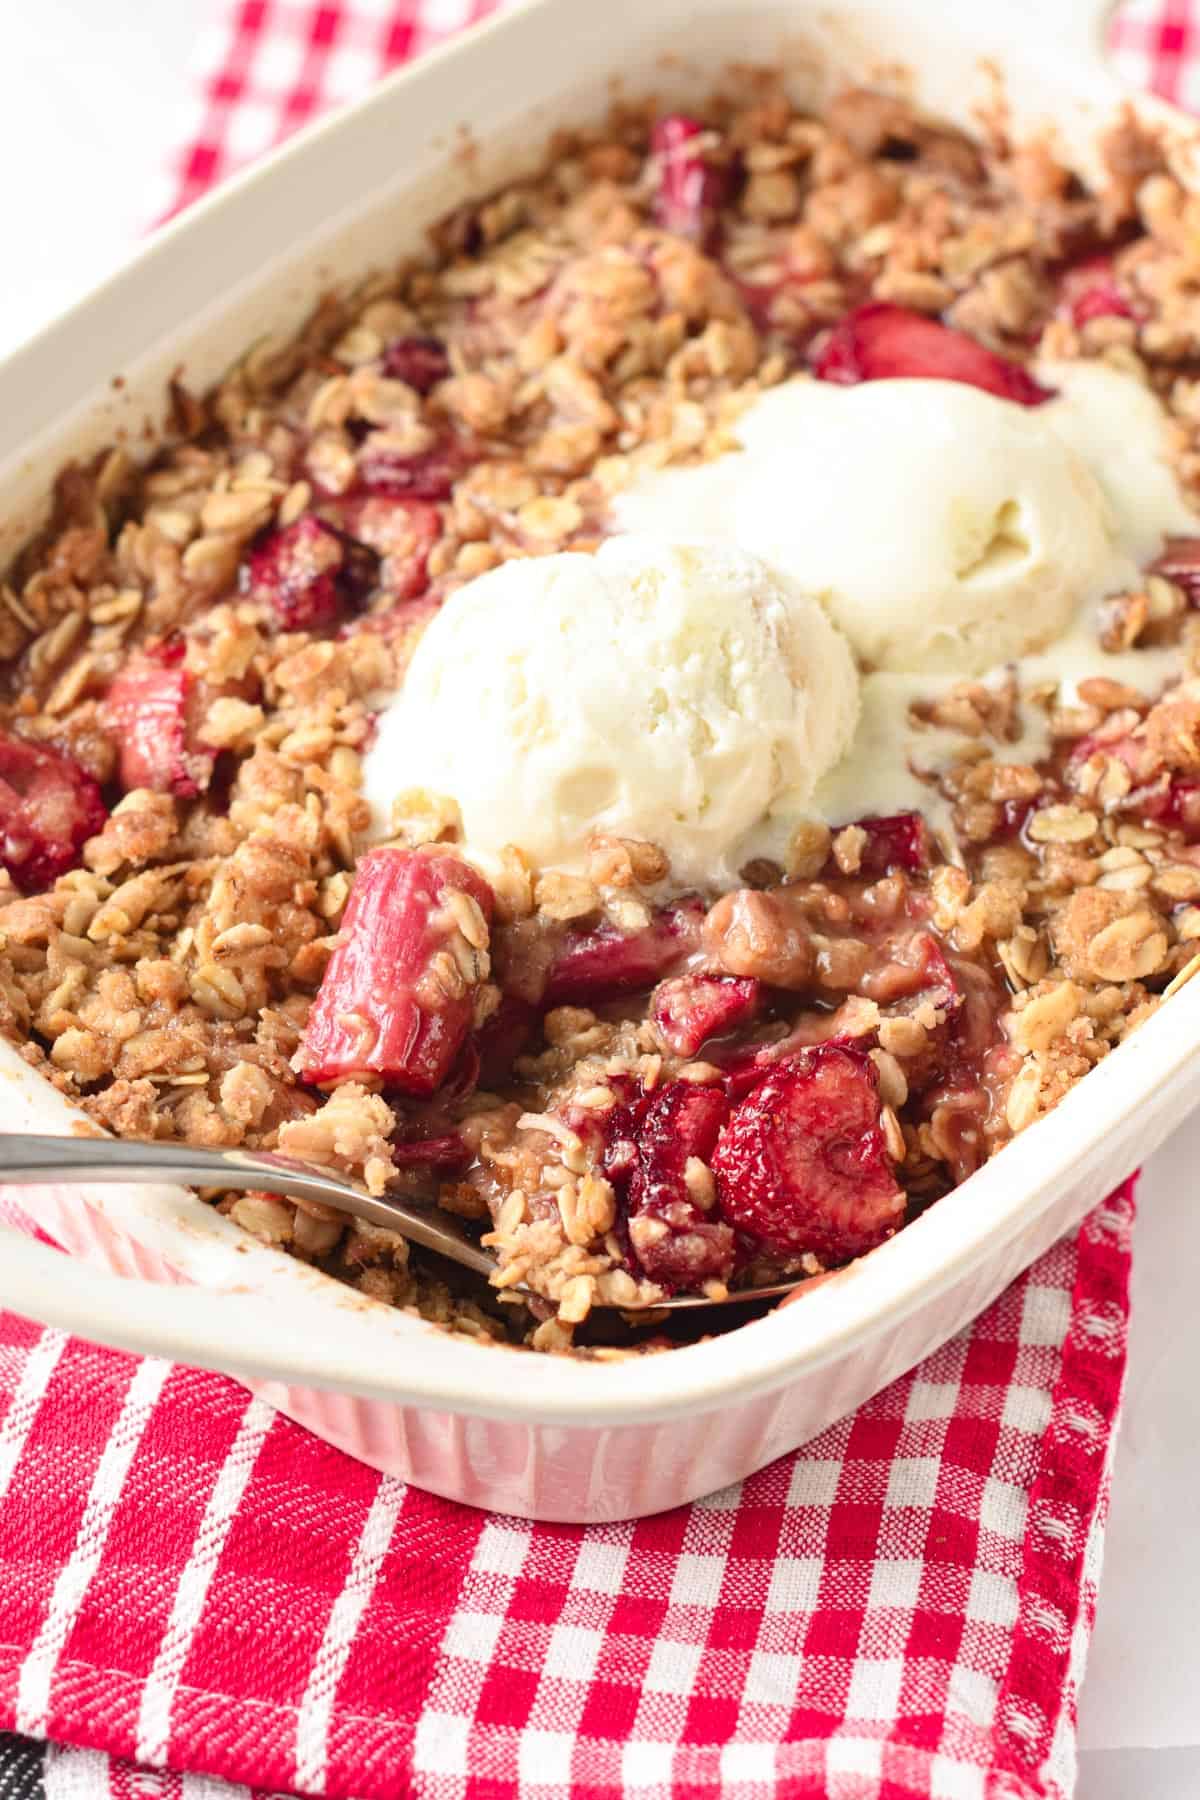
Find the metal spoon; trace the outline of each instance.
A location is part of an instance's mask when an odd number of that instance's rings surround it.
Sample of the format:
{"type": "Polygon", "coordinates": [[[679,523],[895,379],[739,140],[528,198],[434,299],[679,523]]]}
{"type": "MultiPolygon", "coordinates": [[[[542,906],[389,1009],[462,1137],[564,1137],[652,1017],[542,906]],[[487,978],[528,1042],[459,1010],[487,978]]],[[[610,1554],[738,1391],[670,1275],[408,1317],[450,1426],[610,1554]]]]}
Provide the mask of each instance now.
{"type": "MultiPolygon", "coordinates": [[[[154,1141],[33,1135],[0,1132],[0,1183],[43,1184],[70,1179],[87,1183],[159,1182],[164,1180],[223,1191],[262,1190],[285,1197],[314,1199],[352,1216],[394,1232],[489,1279],[498,1271],[499,1262],[468,1235],[457,1218],[432,1204],[424,1208],[395,1197],[370,1195],[362,1186],[322,1169],[279,1154],[238,1149],[208,1150],[154,1141]]],[[[769,1285],[734,1290],[718,1301],[703,1295],[681,1295],[653,1303],[647,1310],[686,1310],[771,1298],[791,1293],[809,1278],[802,1277],[769,1285]]],[[[506,1291],[530,1294],[524,1285],[506,1291]]],[[[624,1303],[621,1312],[639,1309],[624,1303]]]]}

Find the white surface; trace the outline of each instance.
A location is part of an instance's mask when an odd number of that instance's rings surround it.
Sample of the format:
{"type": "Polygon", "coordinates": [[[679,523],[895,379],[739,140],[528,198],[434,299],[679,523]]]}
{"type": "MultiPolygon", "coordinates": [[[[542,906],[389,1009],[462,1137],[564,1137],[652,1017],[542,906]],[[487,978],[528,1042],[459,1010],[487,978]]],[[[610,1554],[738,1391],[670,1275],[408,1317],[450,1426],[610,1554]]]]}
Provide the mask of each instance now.
{"type": "Polygon", "coordinates": [[[169,191],[163,182],[166,153],[177,141],[191,94],[189,63],[198,28],[215,10],[216,0],[170,0],[162,6],[127,0],[97,5],[88,0],[38,0],[37,5],[3,7],[5,81],[0,136],[7,172],[0,203],[7,245],[17,257],[0,293],[0,348],[6,348],[83,292],[120,259],[122,249],[162,207],[169,191]]]}
{"type": "MultiPolygon", "coordinates": [[[[1080,1800],[1121,1800],[1138,1793],[1169,1800],[1200,1793],[1200,1755],[1184,1747],[1141,1756],[1128,1745],[1195,1746],[1199,1740],[1200,1536],[1194,1529],[1200,1450],[1196,1370],[1200,1363],[1200,1310],[1193,1299],[1194,1233],[1190,1213],[1200,1140],[1199,1121],[1186,1127],[1150,1162],[1143,1186],[1132,1359],[1097,1630],[1082,1705],[1080,1800]]],[[[8,348],[44,316],[88,285],[159,202],[162,158],[175,135],[188,92],[186,64],[194,34],[216,0],[174,0],[173,6],[146,8],[140,0],[112,0],[100,10],[85,0],[41,0],[36,10],[9,9],[5,21],[7,91],[0,115],[0,150],[5,168],[22,170],[22,181],[6,183],[2,214],[21,278],[0,285],[0,347],[8,348]]]]}

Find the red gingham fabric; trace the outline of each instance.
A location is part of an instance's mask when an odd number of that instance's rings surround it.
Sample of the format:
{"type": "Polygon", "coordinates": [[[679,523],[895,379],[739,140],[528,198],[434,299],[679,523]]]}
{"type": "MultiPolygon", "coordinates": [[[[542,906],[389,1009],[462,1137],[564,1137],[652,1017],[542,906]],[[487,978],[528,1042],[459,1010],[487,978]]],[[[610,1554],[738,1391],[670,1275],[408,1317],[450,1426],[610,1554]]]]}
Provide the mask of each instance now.
{"type": "MultiPolygon", "coordinates": [[[[45,1772],[48,1800],[241,1800],[292,1791],[369,1800],[918,1800],[1066,1800],[1073,1786],[1075,1703],[1094,1607],[1108,1474],[1124,1361],[1132,1187],[1096,1208],[1075,1240],[1057,1245],[964,1334],[850,1418],[738,1487],[646,1522],[590,1528],[525,1524],[443,1502],[347,1460],[221,1377],[101,1350],[0,1314],[0,1726],[54,1739],[45,1772]]],[[[328,104],[353,96],[389,67],[490,12],[495,0],[245,0],[225,10],[203,48],[204,87],[173,182],[178,207],[328,104]]],[[[1127,77],[1186,104],[1200,95],[1186,0],[1134,0],[1114,22],[1109,42],[1127,77]]]]}
{"type": "Polygon", "coordinates": [[[1094,1211],[1076,1239],[1058,1244],[961,1337],[813,1443],[730,1490],[646,1521],[591,1528],[530,1524],[441,1501],[349,1461],[221,1377],[101,1350],[0,1316],[0,1725],[94,1749],[56,1752],[51,1800],[216,1795],[173,1775],[147,1789],[135,1766],[186,1768],[264,1789],[386,1800],[767,1800],[1032,1800],[1071,1792],[1075,1694],[1093,1610],[1108,1456],[1123,1371],[1132,1198],[1128,1186],[1094,1211]]]}
{"type": "Polygon", "coordinates": [[[1118,71],[1131,86],[1151,92],[1190,111],[1200,112],[1200,13],[1194,0],[1123,0],[1108,25],[1108,50],[1118,71]]]}
{"type": "Polygon", "coordinates": [[[352,4],[321,4],[314,0],[238,0],[223,8],[199,55],[203,70],[196,115],[183,138],[184,148],[173,171],[172,211],[179,210],[237,167],[275,145],[318,112],[357,97],[381,75],[488,16],[506,0],[352,0],[352,4]]]}

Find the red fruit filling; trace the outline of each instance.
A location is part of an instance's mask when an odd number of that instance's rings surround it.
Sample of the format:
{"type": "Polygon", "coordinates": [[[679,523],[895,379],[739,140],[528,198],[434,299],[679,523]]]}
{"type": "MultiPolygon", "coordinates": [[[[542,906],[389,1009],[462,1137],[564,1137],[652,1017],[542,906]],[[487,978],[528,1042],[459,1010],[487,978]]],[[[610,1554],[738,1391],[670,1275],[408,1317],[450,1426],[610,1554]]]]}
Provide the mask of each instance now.
{"type": "Polygon", "coordinates": [[[118,745],[118,779],[125,792],[141,788],[192,799],[208,787],[216,755],[198,743],[197,732],[207,698],[206,690],[183,664],[184,645],[179,640],[133,659],[117,675],[108,691],[104,708],[107,726],[118,745]]]}
{"type": "Polygon", "coordinates": [[[346,606],[364,603],[377,579],[379,560],[374,550],[309,513],[284,529],[270,533],[250,554],[241,568],[239,585],[244,596],[270,606],[284,630],[308,630],[331,624],[346,606]]]}
{"type": "Polygon", "coordinates": [[[733,1270],[735,1242],[733,1230],[715,1213],[715,1196],[707,1167],[688,1169],[691,1158],[707,1166],[729,1108],[723,1090],[675,1080],[618,1108],[610,1115],[609,1136],[603,1168],[625,1200],[631,1258],[646,1277],[668,1288],[697,1286],[708,1280],[726,1280],[733,1270]]]}
{"type": "Polygon", "coordinates": [[[396,339],[386,347],[383,357],[383,372],[387,377],[400,380],[423,396],[450,374],[450,363],[444,346],[438,338],[431,336],[409,336],[396,339]]]}
{"type": "Polygon", "coordinates": [[[1147,759],[1147,747],[1143,741],[1128,733],[1115,737],[1102,737],[1092,734],[1079,739],[1072,749],[1064,765],[1063,774],[1069,786],[1078,789],[1083,769],[1092,757],[1097,755],[1123,763],[1135,785],[1119,804],[1123,811],[1130,805],[1138,805],[1144,796],[1140,785],[1147,759]]]}
{"type": "Polygon", "coordinates": [[[1064,273],[1060,288],[1060,310],[1078,330],[1094,319],[1108,316],[1141,319],[1144,313],[1116,283],[1110,258],[1102,254],[1080,261],[1064,273]]]}
{"type": "Polygon", "coordinates": [[[608,923],[589,931],[567,931],[559,942],[547,973],[543,998],[547,1007],[568,1003],[593,1003],[615,995],[647,988],[674,970],[696,948],[705,910],[700,903],[685,901],[658,914],[647,927],[627,933],[608,923]]]}
{"type": "Polygon", "coordinates": [[[1143,796],[1139,810],[1147,817],[1170,828],[1178,829],[1190,841],[1200,837],[1200,781],[1173,776],[1168,784],[1159,792],[1143,796]]]}
{"type": "Polygon", "coordinates": [[[698,974],[681,976],[663,983],[655,991],[652,1009],[654,1022],[665,1043],[680,1056],[692,1057],[707,1040],[733,1031],[753,1018],[761,1002],[761,984],[757,979],[725,977],[698,974]]]}
{"type": "Polygon", "coordinates": [[[73,760],[61,753],[0,733],[0,861],[18,888],[31,892],[51,887],[59,875],[76,866],[83,843],[102,829],[107,815],[97,782],[73,760]]]}
{"type": "Polygon", "coordinates": [[[525,1000],[510,994],[503,994],[498,1006],[477,1033],[477,1044],[480,1060],[478,1079],[483,1088],[493,1087],[511,1075],[513,1064],[525,1048],[532,1034],[537,1015],[535,1008],[525,1000]]]}
{"type": "Polygon", "coordinates": [[[951,965],[937,940],[929,932],[922,932],[909,945],[909,957],[918,971],[919,981],[917,992],[924,997],[928,997],[939,1010],[949,1013],[956,1011],[962,1004],[962,994],[951,965]]]}
{"type": "Polygon", "coordinates": [[[1164,551],[1149,566],[1147,573],[1161,575],[1175,584],[1184,592],[1190,605],[1194,607],[1200,606],[1200,536],[1194,537],[1168,537],[1164,551]]]}
{"type": "Polygon", "coordinates": [[[464,446],[449,438],[425,451],[414,455],[405,455],[384,445],[365,444],[358,458],[358,471],[361,482],[368,491],[416,500],[434,502],[449,499],[455,483],[472,461],[464,446]]]}
{"type": "Polygon", "coordinates": [[[1039,385],[1024,368],[992,352],[972,338],[921,314],[884,302],[871,302],[846,315],[829,333],[813,362],[814,373],[822,380],[845,385],[880,379],[935,378],[971,385],[1025,406],[1035,406],[1051,398],[1051,391],[1039,385]]]}
{"type": "Polygon", "coordinates": [[[462,1139],[456,1132],[437,1136],[393,1142],[391,1150],[393,1160],[398,1168],[416,1167],[445,1168],[457,1167],[470,1160],[470,1152],[462,1139]]]}
{"type": "Polygon", "coordinates": [[[726,171],[707,162],[698,145],[707,128],[687,115],[674,114],[661,117],[650,132],[650,151],[656,162],[657,182],[653,203],[653,217],[661,228],[706,246],[715,234],[719,210],[727,193],[726,171]]]}
{"type": "Polygon", "coordinates": [[[865,817],[853,822],[866,833],[867,840],[861,852],[859,873],[869,879],[878,878],[897,868],[912,872],[928,867],[931,860],[929,834],[924,818],[918,813],[902,813],[897,815],[865,817]]]}
{"type": "Polygon", "coordinates": [[[805,1049],[772,1066],[735,1108],[721,1131],[711,1162],[724,1217],[777,1254],[812,1253],[832,1264],[861,1254],[883,1241],[901,1223],[905,1202],[880,1121],[880,1099],[874,1066],[863,1052],[832,1042],[805,1049]]]}
{"type": "Polygon", "coordinates": [[[378,585],[397,602],[410,600],[424,593],[428,586],[428,558],[441,533],[441,518],[436,508],[427,502],[372,495],[339,503],[337,510],[354,539],[381,559],[378,566],[378,585]]]}
{"type": "Polygon", "coordinates": [[[307,1021],[299,1056],[303,1078],[320,1085],[360,1074],[379,1076],[385,1086],[418,1096],[431,1096],[448,1078],[472,1026],[475,991],[487,975],[487,955],[472,950],[460,927],[454,896],[466,895],[490,922],[494,902],[491,888],[473,868],[451,855],[383,847],[366,853],[359,862],[336,945],[307,1021]]]}
{"type": "Polygon", "coordinates": [[[937,940],[928,932],[917,933],[890,964],[887,999],[895,1014],[913,1016],[925,1027],[924,1049],[904,1057],[904,1072],[911,1094],[924,1093],[949,1078],[961,1065],[969,1047],[977,1042],[982,1046],[993,1038],[998,998],[990,983],[965,991],[937,940]],[[935,1010],[939,1022],[930,1021],[929,1007],[935,1010]]]}
{"type": "Polygon", "coordinates": [[[1148,775],[1148,768],[1153,764],[1153,754],[1145,739],[1126,733],[1113,739],[1092,735],[1079,739],[1064,765],[1064,776],[1070,786],[1079,791],[1082,772],[1091,758],[1097,755],[1124,764],[1134,785],[1124,794],[1109,803],[1112,810],[1133,815],[1179,831],[1190,840],[1200,837],[1200,783],[1189,777],[1167,772],[1148,775]]]}

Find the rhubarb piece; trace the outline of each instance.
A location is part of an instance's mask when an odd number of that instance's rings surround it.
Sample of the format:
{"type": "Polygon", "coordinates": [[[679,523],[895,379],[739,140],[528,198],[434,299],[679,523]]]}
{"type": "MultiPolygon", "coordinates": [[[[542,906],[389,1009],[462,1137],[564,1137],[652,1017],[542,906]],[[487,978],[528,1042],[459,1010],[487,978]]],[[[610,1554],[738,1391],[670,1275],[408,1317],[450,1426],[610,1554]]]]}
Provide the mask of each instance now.
{"type": "Polygon", "coordinates": [[[58,752],[0,732],[0,862],[18,887],[29,893],[50,887],[60,875],[78,865],[82,844],[102,829],[107,815],[97,782],[74,760],[58,752]]]}
{"type": "Polygon", "coordinates": [[[401,381],[423,396],[438,383],[450,375],[450,364],[444,345],[436,336],[413,336],[396,338],[385,348],[382,364],[384,376],[401,381]]]}
{"type": "Polygon", "coordinates": [[[1137,321],[1145,317],[1144,308],[1136,305],[1118,285],[1114,275],[1111,259],[1102,253],[1079,261],[1063,274],[1060,289],[1059,311],[1079,330],[1092,320],[1101,317],[1121,317],[1137,321]]]}
{"type": "Polygon", "coordinates": [[[543,997],[546,1006],[574,1003],[591,1004],[611,996],[647,988],[674,971],[695,948],[704,911],[699,903],[685,901],[658,914],[646,928],[625,932],[607,922],[589,931],[567,931],[560,941],[548,971],[543,997]]]}
{"type": "Polygon", "coordinates": [[[860,854],[859,874],[868,879],[877,879],[898,868],[912,873],[928,867],[931,860],[929,832],[921,814],[909,812],[885,816],[868,816],[854,821],[855,825],[866,833],[866,842],[860,854]]]}
{"type": "Polygon", "coordinates": [[[1147,573],[1161,575],[1181,589],[1191,607],[1200,607],[1200,537],[1175,537],[1167,537],[1165,549],[1149,566],[1147,573]]]}
{"type": "Polygon", "coordinates": [[[198,742],[197,731],[204,699],[203,688],[183,663],[184,645],[179,639],[132,659],[119,673],[108,690],[104,709],[107,726],[119,745],[118,778],[125,792],[141,788],[192,799],[208,787],[216,755],[198,742]]]}
{"type": "Polygon", "coordinates": [[[455,440],[448,438],[425,451],[415,454],[404,454],[386,445],[367,441],[359,453],[358,470],[360,481],[369,492],[431,502],[449,500],[455,482],[471,461],[464,447],[455,440]]]}
{"type": "Polygon", "coordinates": [[[718,215],[727,191],[726,172],[707,161],[700,147],[707,129],[698,121],[680,113],[661,117],[651,131],[650,150],[655,160],[657,179],[653,202],[653,215],[656,223],[665,230],[689,239],[703,247],[711,243],[716,229],[718,215]]]}
{"type": "Polygon", "coordinates": [[[655,991],[652,1009],[654,1022],[662,1038],[671,1049],[681,1056],[693,1057],[707,1040],[732,1032],[753,1018],[761,1003],[761,983],[756,980],[696,974],[681,976],[663,983],[655,991]]]}
{"type": "Polygon", "coordinates": [[[734,1233],[715,1210],[715,1188],[707,1166],[729,1107],[721,1088],[674,1081],[614,1110],[603,1168],[625,1199],[632,1259],[647,1277],[667,1288],[694,1288],[710,1280],[726,1280],[733,1269],[734,1233]]]}
{"type": "Polygon", "coordinates": [[[777,1254],[813,1253],[829,1264],[865,1253],[893,1233],[901,1221],[905,1202],[880,1121],[880,1101],[875,1068],[864,1052],[827,1042],[801,1051],[773,1066],[735,1108],[721,1131],[712,1160],[723,1216],[777,1254]]]}
{"type": "Polygon", "coordinates": [[[270,607],[284,630],[311,630],[333,623],[346,606],[363,604],[377,580],[379,560],[373,549],[308,513],[282,530],[271,532],[250,554],[240,570],[239,585],[243,594],[270,607]]]}
{"type": "Polygon", "coordinates": [[[933,378],[964,383],[1025,406],[1035,406],[1053,397],[1024,368],[991,351],[967,335],[916,312],[884,302],[871,302],[846,315],[829,333],[813,363],[814,374],[822,380],[845,385],[880,379],[933,378]]]}
{"type": "Polygon", "coordinates": [[[426,502],[379,495],[352,498],[337,505],[338,514],[355,540],[378,556],[378,586],[397,603],[421,596],[428,587],[428,561],[431,550],[441,534],[441,519],[436,507],[426,502]]]}
{"type": "Polygon", "coordinates": [[[378,1077],[385,1087],[423,1098],[436,1092],[449,1077],[472,1025],[475,990],[488,977],[487,937],[493,906],[492,889],[474,869],[454,856],[425,850],[382,848],[367,852],[359,861],[335,949],[308,1017],[298,1064],[304,1079],[320,1085],[362,1075],[378,1077]]]}

